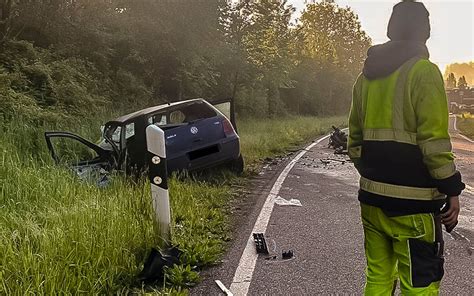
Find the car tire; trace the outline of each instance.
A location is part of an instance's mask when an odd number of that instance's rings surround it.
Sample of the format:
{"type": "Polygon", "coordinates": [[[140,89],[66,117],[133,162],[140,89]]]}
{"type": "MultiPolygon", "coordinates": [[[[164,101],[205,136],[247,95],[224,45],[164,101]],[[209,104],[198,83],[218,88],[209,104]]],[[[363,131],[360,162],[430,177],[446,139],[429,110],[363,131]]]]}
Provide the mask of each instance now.
{"type": "Polygon", "coordinates": [[[240,156],[238,158],[231,161],[228,165],[229,170],[239,175],[243,173],[244,171],[244,160],[242,155],[238,155],[240,156]]]}

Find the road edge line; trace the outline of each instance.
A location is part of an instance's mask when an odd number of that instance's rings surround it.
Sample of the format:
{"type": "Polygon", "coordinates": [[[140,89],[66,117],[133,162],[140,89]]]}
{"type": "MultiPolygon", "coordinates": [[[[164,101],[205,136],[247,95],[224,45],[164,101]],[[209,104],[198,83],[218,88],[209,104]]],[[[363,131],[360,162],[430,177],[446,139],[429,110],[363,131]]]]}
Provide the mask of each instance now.
{"type": "Polygon", "coordinates": [[[470,142],[470,143],[474,143],[474,140],[464,135],[458,130],[457,125],[457,116],[454,116],[454,130],[464,139],[470,142]]]}
{"type": "Polygon", "coordinates": [[[274,207],[274,200],[277,196],[281,188],[289,173],[295,165],[307,152],[320,143],[330,137],[330,134],[321,138],[309,145],[287,164],[278,177],[268,195],[251,232],[234,275],[233,280],[230,286],[230,291],[237,296],[243,296],[247,295],[251,282],[255,268],[258,255],[255,250],[252,234],[257,232],[260,233],[265,233],[269,221],[274,207]]]}

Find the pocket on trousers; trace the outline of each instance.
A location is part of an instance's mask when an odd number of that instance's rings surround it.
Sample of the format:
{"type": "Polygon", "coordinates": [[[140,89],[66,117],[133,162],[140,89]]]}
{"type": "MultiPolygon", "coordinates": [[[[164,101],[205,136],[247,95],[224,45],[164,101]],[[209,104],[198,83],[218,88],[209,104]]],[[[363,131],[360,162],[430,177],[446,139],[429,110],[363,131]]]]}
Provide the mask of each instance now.
{"type": "Polygon", "coordinates": [[[412,276],[412,281],[413,287],[426,287],[433,283],[441,280],[444,274],[444,259],[439,249],[440,247],[437,242],[432,243],[417,239],[409,239],[410,258],[411,262],[412,276]]]}

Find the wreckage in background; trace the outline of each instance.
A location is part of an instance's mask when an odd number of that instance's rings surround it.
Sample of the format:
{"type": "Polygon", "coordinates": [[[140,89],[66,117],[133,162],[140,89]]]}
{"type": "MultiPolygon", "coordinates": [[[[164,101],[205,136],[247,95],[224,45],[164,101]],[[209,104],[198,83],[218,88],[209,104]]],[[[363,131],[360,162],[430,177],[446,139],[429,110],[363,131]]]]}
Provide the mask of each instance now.
{"type": "MultiPolygon", "coordinates": [[[[226,165],[232,170],[238,173],[243,172],[243,159],[240,153],[240,140],[233,125],[229,120],[220,110],[228,109],[229,114],[232,109],[229,101],[220,102],[214,106],[202,99],[194,99],[147,108],[118,118],[108,122],[103,126],[101,142],[97,145],[77,135],[67,132],[46,132],[45,136],[47,145],[53,158],[56,163],[72,167],[80,175],[100,181],[100,177],[113,170],[124,171],[128,174],[140,174],[147,169],[147,155],[145,130],[148,125],[155,124],[165,131],[168,166],[168,172],[184,170],[191,171],[200,170],[220,165],[226,165]]],[[[234,118],[231,113],[228,118],[234,118]]]]}
{"type": "Polygon", "coordinates": [[[335,154],[347,154],[347,135],[342,131],[338,128],[332,125],[333,131],[330,135],[329,140],[329,148],[331,148],[335,149],[335,154]]]}

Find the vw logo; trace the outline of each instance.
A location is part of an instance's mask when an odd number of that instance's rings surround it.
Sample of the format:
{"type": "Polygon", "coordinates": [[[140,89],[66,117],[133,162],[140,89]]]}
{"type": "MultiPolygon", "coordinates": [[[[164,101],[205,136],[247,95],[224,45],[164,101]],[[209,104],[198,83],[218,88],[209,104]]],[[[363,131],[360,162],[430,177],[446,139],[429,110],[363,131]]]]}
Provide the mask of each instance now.
{"type": "Polygon", "coordinates": [[[197,127],[193,126],[190,130],[192,134],[197,134],[199,131],[197,127]]]}

